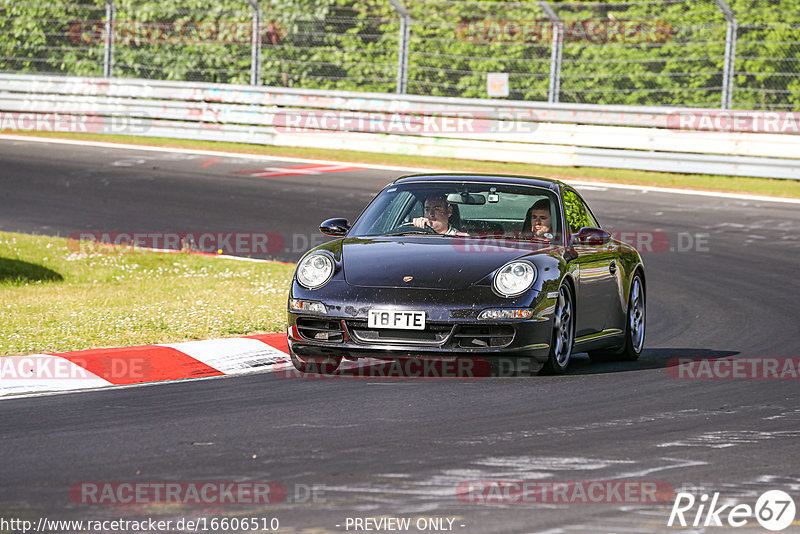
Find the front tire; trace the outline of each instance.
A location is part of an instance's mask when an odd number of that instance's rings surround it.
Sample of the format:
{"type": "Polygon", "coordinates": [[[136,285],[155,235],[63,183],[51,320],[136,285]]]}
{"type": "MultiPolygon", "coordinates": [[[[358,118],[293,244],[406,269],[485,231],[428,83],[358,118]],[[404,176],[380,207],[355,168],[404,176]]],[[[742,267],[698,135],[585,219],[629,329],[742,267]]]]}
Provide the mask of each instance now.
{"type": "Polygon", "coordinates": [[[290,358],[293,365],[299,372],[304,374],[308,373],[329,375],[334,373],[338,368],[342,360],[342,356],[300,357],[290,350],[290,358]]]}
{"type": "Polygon", "coordinates": [[[542,370],[546,373],[563,374],[568,367],[573,348],[575,323],[574,322],[574,299],[571,288],[568,283],[564,282],[559,289],[559,294],[556,304],[553,329],[548,359],[542,370]]]}
{"type": "Polygon", "coordinates": [[[615,351],[602,350],[589,352],[590,358],[594,361],[637,361],[642,351],[645,334],[645,286],[641,275],[638,271],[632,279],[626,317],[625,344],[619,349],[615,351]]]}

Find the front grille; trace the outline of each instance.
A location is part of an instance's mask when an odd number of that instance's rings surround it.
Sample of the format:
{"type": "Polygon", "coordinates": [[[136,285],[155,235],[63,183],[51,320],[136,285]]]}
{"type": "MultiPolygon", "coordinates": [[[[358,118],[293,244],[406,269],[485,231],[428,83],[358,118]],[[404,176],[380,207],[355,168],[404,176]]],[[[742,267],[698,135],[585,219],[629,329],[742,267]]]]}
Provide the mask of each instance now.
{"type": "Polygon", "coordinates": [[[390,343],[424,345],[437,346],[446,341],[452,331],[453,327],[450,325],[427,324],[424,330],[375,329],[368,329],[366,321],[347,321],[348,329],[355,340],[364,343],[390,343]]]}
{"type": "Polygon", "coordinates": [[[455,334],[454,339],[459,347],[466,348],[499,348],[507,346],[512,342],[514,335],[514,327],[501,325],[484,325],[480,326],[461,326],[455,334]]]}
{"type": "Polygon", "coordinates": [[[340,320],[318,319],[314,318],[302,317],[296,320],[297,329],[301,337],[309,340],[333,342],[344,342],[344,331],[340,320]]]}

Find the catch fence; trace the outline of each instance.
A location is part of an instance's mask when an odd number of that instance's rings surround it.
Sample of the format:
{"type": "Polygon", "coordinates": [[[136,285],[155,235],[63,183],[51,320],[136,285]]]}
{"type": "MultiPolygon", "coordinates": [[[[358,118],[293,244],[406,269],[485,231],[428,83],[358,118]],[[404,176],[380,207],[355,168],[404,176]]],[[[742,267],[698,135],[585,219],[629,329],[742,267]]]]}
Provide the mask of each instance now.
{"type": "Polygon", "coordinates": [[[800,109],[800,4],[795,0],[665,0],[632,2],[474,1],[446,0],[224,0],[181,0],[169,3],[143,0],[20,1],[0,0],[0,72],[261,85],[289,88],[357,91],[445,97],[488,98],[557,103],[664,106],[792,111],[800,109]]]}

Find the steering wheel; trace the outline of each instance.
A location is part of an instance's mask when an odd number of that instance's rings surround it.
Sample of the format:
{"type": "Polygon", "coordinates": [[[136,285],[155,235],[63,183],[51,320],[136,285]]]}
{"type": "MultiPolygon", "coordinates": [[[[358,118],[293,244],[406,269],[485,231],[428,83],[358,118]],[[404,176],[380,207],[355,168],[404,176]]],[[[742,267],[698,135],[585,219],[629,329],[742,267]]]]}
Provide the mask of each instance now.
{"type": "Polygon", "coordinates": [[[398,226],[395,231],[397,233],[401,233],[407,231],[416,230],[420,230],[425,232],[426,234],[430,234],[434,235],[438,234],[428,223],[422,228],[416,226],[411,222],[405,222],[398,226]]]}
{"type": "Polygon", "coordinates": [[[521,231],[520,238],[528,239],[535,242],[544,243],[551,243],[552,240],[541,235],[535,235],[532,231],[528,230],[521,231]]]}

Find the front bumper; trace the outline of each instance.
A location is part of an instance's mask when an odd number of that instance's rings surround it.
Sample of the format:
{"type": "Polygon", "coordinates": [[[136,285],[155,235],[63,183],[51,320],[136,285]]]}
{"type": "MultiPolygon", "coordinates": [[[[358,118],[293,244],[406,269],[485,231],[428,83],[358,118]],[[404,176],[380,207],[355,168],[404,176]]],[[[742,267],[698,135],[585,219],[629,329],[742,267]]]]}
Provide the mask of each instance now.
{"type": "Polygon", "coordinates": [[[313,300],[326,304],[327,314],[317,314],[287,310],[289,350],[300,357],[339,356],[351,359],[365,357],[385,359],[416,358],[526,356],[545,363],[549,353],[557,294],[534,289],[518,297],[504,298],[494,294],[490,286],[474,286],[459,290],[433,290],[406,288],[378,288],[351,286],[342,281],[333,280],[319,290],[305,290],[294,281],[289,298],[313,300]],[[367,328],[367,317],[370,309],[391,309],[403,311],[424,311],[426,315],[426,330],[383,330],[367,328]],[[481,320],[477,318],[481,311],[490,308],[529,308],[533,310],[532,318],[524,320],[481,320]]]}
{"type": "Polygon", "coordinates": [[[485,321],[474,318],[427,322],[425,330],[402,330],[368,329],[366,316],[316,315],[288,312],[288,341],[290,350],[296,355],[303,357],[339,356],[350,359],[365,357],[384,359],[413,358],[439,358],[457,356],[478,356],[482,357],[517,356],[531,357],[543,364],[547,360],[552,333],[552,315],[536,315],[530,320],[485,321]]]}
{"type": "MultiPolygon", "coordinates": [[[[382,359],[423,358],[447,358],[455,356],[494,357],[506,356],[531,357],[541,363],[546,363],[549,351],[549,337],[553,329],[544,322],[516,326],[512,342],[504,347],[483,346],[466,348],[458,343],[453,335],[449,335],[444,343],[436,345],[402,342],[391,342],[369,343],[354,340],[349,333],[345,342],[328,342],[303,338],[296,328],[290,327],[288,338],[289,349],[294,354],[305,358],[331,356],[353,359],[367,357],[382,359]]],[[[452,332],[460,330],[460,325],[452,325],[452,332]]]]}

